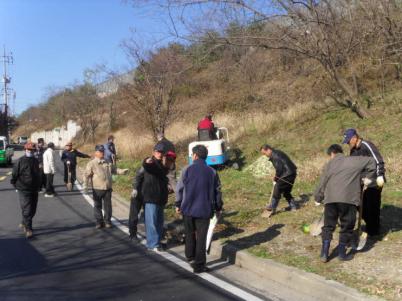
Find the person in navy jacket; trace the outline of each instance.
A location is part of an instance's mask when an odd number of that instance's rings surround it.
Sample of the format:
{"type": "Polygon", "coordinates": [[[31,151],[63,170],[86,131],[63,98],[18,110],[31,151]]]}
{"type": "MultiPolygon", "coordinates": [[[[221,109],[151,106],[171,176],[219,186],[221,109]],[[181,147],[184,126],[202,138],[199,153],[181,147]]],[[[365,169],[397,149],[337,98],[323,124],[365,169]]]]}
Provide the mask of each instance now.
{"type": "Polygon", "coordinates": [[[222,200],[220,179],[216,171],[207,165],[205,161],[209,152],[206,147],[202,145],[197,145],[192,150],[192,155],[193,163],[185,168],[179,181],[176,188],[176,212],[183,215],[185,230],[185,255],[188,261],[192,263],[194,273],[199,273],[207,271],[206,264],[206,242],[207,234],[211,217],[215,214],[219,217],[221,213],[223,204],[222,200]]]}

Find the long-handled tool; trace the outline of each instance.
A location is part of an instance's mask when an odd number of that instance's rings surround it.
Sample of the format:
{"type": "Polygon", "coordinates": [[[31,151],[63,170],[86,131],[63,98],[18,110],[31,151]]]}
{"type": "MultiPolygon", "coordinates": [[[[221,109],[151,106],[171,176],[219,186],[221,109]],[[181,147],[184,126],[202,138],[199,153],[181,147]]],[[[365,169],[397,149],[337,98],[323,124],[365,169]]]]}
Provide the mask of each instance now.
{"type": "MultiPolygon", "coordinates": [[[[267,211],[269,210],[265,209],[261,216],[265,218],[269,218],[273,215],[275,214],[274,209],[271,211],[267,211]]],[[[272,203],[272,200],[273,196],[276,183],[277,182],[273,182],[273,185],[268,205],[272,203]]]]}
{"type": "Polygon", "coordinates": [[[210,220],[209,229],[208,227],[207,237],[206,250],[207,254],[209,254],[212,241],[212,238],[214,230],[218,222],[218,218],[216,214],[214,214],[214,215],[210,220]]]}
{"type": "Polygon", "coordinates": [[[365,185],[362,190],[360,200],[359,212],[358,225],[358,241],[356,249],[357,250],[359,251],[363,249],[367,241],[367,233],[362,231],[362,227],[361,226],[362,222],[363,208],[363,197],[365,192],[367,188],[367,186],[365,185]]]}
{"type": "Polygon", "coordinates": [[[323,225],[324,225],[324,209],[320,217],[311,223],[310,228],[310,235],[315,236],[317,236],[321,234],[323,225]]]}
{"type": "Polygon", "coordinates": [[[73,185],[71,177],[72,177],[71,174],[71,167],[69,162],[67,162],[67,170],[68,174],[67,181],[67,185],[66,183],[67,189],[68,191],[72,191],[73,185]]]}

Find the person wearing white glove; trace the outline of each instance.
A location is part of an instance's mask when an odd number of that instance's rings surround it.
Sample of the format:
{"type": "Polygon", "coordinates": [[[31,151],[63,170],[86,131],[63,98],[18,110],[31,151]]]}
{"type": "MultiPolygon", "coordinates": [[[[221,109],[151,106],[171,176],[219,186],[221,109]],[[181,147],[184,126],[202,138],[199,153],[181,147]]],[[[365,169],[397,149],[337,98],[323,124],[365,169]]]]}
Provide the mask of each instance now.
{"type": "Polygon", "coordinates": [[[362,179],[363,184],[366,189],[373,181],[370,179],[366,177],[362,179]]]}
{"type": "Polygon", "coordinates": [[[376,163],[376,181],[370,184],[366,190],[363,197],[363,218],[366,224],[367,234],[370,236],[374,236],[380,234],[380,222],[381,200],[381,194],[383,186],[386,181],[385,176],[385,166],[384,161],[377,147],[373,143],[362,138],[354,128],[345,130],[343,143],[349,145],[350,151],[350,156],[359,156],[370,157],[374,159],[376,163]]]}
{"type": "Polygon", "coordinates": [[[376,183],[378,187],[382,188],[384,185],[385,181],[383,176],[378,176],[376,180],[376,183]]]}

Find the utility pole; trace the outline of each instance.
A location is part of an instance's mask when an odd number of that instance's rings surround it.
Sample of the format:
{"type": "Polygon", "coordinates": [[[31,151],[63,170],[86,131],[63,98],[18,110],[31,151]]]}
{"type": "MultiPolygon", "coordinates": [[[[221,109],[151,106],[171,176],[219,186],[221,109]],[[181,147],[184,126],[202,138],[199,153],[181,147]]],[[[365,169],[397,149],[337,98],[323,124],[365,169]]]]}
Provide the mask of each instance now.
{"type": "Polygon", "coordinates": [[[4,45],[3,54],[0,58],[1,62],[3,62],[3,67],[2,86],[1,93],[3,96],[3,101],[0,113],[0,122],[1,120],[0,129],[0,135],[6,136],[9,141],[9,120],[10,122],[9,113],[9,98],[11,90],[8,86],[11,82],[11,77],[7,74],[7,66],[13,64],[13,57],[12,53],[7,53],[4,45]]]}

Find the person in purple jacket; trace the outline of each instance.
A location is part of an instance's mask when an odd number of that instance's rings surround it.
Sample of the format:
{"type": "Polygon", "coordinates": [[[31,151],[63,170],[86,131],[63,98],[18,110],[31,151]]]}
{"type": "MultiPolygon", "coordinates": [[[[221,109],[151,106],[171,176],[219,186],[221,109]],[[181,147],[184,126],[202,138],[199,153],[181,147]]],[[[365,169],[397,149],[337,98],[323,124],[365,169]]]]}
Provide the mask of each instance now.
{"type": "Polygon", "coordinates": [[[192,150],[192,157],[193,163],[185,168],[179,181],[176,188],[176,212],[182,214],[185,228],[185,255],[187,259],[192,265],[194,273],[201,273],[207,271],[206,262],[206,244],[207,234],[211,217],[216,214],[218,218],[221,213],[223,204],[222,200],[220,179],[216,171],[207,165],[205,161],[209,152],[206,147],[202,145],[197,145],[192,150]]]}

